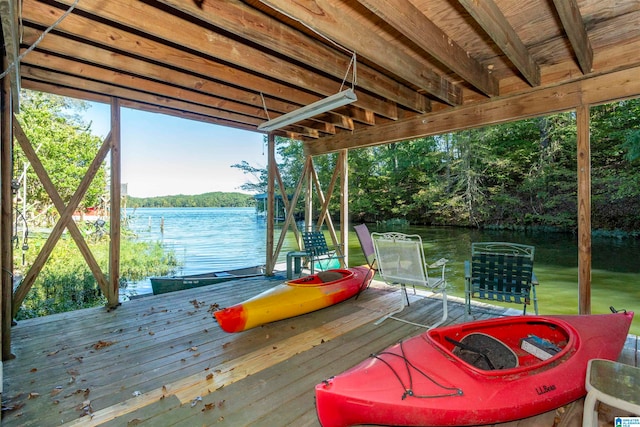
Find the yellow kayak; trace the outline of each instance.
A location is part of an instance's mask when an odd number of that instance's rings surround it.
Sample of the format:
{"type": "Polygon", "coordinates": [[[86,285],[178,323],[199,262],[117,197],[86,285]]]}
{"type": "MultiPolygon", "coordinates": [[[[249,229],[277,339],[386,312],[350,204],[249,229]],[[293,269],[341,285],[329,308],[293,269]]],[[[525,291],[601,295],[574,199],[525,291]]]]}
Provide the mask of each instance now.
{"type": "Polygon", "coordinates": [[[214,316],[223,330],[230,333],[243,331],[263,324],[296,316],[324,308],[345,300],[353,296],[366,287],[373,276],[373,272],[366,266],[350,268],[330,270],[286,282],[247,300],[239,304],[214,312],[214,316]]]}

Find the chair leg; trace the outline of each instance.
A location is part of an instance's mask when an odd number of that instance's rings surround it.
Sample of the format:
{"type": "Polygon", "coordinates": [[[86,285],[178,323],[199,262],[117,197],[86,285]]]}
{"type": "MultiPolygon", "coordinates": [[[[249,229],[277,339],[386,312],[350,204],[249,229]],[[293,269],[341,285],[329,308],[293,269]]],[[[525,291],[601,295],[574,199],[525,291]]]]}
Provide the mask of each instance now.
{"type": "MultiPolygon", "coordinates": [[[[410,301],[408,297],[408,293],[405,285],[401,285],[405,296],[406,302],[406,306],[410,306],[410,301]]],[[[415,293],[415,286],[414,288],[414,295],[415,293]]]]}
{"type": "MultiPolygon", "coordinates": [[[[446,292],[445,288],[442,289],[443,311],[443,315],[441,319],[436,323],[432,325],[427,325],[402,319],[395,317],[395,315],[403,311],[406,306],[404,304],[398,309],[390,313],[376,321],[373,325],[378,325],[384,321],[388,319],[396,320],[405,323],[420,327],[431,329],[441,325],[447,320],[448,316],[448,304],[446,292]]],[[[405,301],[401,297],[401,302],[405,301]]]]}
{"type": "MultiPolygon", "coordinates": [[[[408,323],[411,323],[409,322],[403,321],[405,320],[395,318],[394,315],[395,315],[403,311],[406,306],[404,303],[404,299],[401,294],[400,301],[400,306],[396,309],[374,322],[374,325],[378,325],[382,323],[384,321],[390,318],[408,323]]],[[[406,295],[406,288],[405,290],[405,297],[406,295]]],[[[408,297],[407,295],[407,299],[408,301],[408,297]]]]}
{"type": "Polygon", "coordinates": [[[443,315],[442,319],[438,322],[429,327],[429,329],[432,329],[437,327],[444,323],[447,320],[448,316],[448,303],[447,298],[446,289],[443,289],[442,293],[443,307],[443,315]]]}
{"type": "Polygon", "coordinates": [[[598,420],[597,401],[596,397],[594,393],[588,393],[584,401],[583,420],[582,427],[598,427],[598,420]]]}
{"type": "Polygon", "coordinates": [[[465,280],[465,296],[464,321],[466,322],[471,313],[471,307],[470,300],[471,302],[470,288],[468,280],[465,280]]]}
{"type": "Polygon", "coordinates": [[[534,285],[532,285],[533,295],[534,311],[537,316],[539,314],[538,309],[538,303],[536,291],[536,286],[534,285]]]}

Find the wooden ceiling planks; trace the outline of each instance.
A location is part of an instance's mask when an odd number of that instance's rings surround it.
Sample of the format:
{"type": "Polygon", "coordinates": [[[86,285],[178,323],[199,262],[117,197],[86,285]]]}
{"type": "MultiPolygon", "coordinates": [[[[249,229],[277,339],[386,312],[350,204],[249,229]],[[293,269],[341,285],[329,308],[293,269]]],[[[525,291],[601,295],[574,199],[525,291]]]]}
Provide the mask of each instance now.
{"type": "MultiPolygon", "coordinates": [[[[144,1],[118,0],[80,0],[73,11],[21,61],[21,83],[24,88],[49,88],[52,92],[96,100],[119,97],[121,105],[255,131],[260,123],[321,99],[355,83],[358,102],[276,130],[274,134],[298,138],[317,147],[354,147],[362,134],[375,140],[397,125],[394,135],[406,134],[408,128],[436,114],[454,114],[460,107],[491,109],[492,101],[538,90],[596,77],[640,65],[640,3],[635,0],[489,0],[485,1],[407,0],[244,0],[176,0],[144,1]],[[356,82],[349,67],[353,50],[357,59],[356,82]]],[[[23,0],[20,20],[23,32],[22,53],[76,0],[23,0]]],[[[519,111],[500,113],[516,119],[519,111]]]]}

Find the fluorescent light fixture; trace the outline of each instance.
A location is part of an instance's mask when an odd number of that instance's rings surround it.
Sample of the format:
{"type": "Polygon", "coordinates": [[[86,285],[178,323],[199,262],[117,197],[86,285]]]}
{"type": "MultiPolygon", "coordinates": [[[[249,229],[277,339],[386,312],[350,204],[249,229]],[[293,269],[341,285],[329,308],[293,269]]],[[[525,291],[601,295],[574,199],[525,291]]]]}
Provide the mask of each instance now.
{"type": "Polygon", "coordinates": [[[267,121],[259,125],[257,129],[261,131],[271,131],[303,120],[337,108],[354,102],[358,99],[353,89],[348,89],[320,100],[278,117],[272,120],[267,121]]]}

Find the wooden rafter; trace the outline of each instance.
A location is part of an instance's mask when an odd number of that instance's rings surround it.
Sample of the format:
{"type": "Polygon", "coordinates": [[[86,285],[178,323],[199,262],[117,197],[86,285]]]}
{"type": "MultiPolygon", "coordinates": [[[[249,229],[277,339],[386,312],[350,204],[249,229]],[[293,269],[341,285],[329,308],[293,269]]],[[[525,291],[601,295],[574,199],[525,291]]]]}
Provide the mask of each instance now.
{"type": "Polygon", "coordinates": [[[363,5],[386,21],[413,42],[473,85],[482,92],[490,96],[498,95],[498,82],[481,64],[469,56],[467,52],[447,36],[444,32],[428,19],[408,0],[397,0],[393,2],[386,0],[357,0],[363,5]]]}
{"type": "MultiPolygon", "coordinates": [[[[234,33],[242,33],[245,38],[269,50],[301,62],[318,69],[340,80],[347,77],[347,84],[351,83],[351,77],[347,72],[352,68],[350,55],[343,51],[339,51],[302,34],[283,23],[274,22],[266,15],[237,0],[230,0],[222,2],[204,2],[199,6],[194,2],[187,2],[180,0],[160,0],[164,3],[213,25],[225,28],[234,33]]],[[[357,64],[357,86],[373,92],[376,92],[397,103],[418,112],[425,112],[431,109],[428,98],[363,64],[357,64]]]]}
{"type": "MultiPolygon", "coordinates": [[[[59,30],[72,34],[79,34],[88,26],[95,30],[84,36],[94,45],[90,48],[77,41],[50,33],[40,44],[41,50],[60,54],[61,58],[50,55],[32,53],[26,57],[26,64],[45,65],[67,71],[75,76],[67,76],[68,83],[57,83],[64,87],[76,88],[88,85],[79,82],[89,74],[95,84],[113,88],[106,92],[98,88],[94,89],[127,100],[130,95],[118,92],[118,88],[135,87],[148,94],[163,93],[162,89],[173,88],[167,94],[178,92],[173,99],[165,97],[168,106],[172,106],[177,111],[192,111],[215,105],[219,110],[202,111],[203,117],[217,117],[221,120],[220,124],[252,130],[266,119],[260,92],[264,94],[270,112],[285,113],[297,109],[301,105],[281,99],[293,99],[302,104],[314,102],[318,97],[249,73],[220,66],[211,59],[198,57],[183,50],[164,45],[154,40],[145,40],[141,42],[138,36],[100,22],[93,22],[86,18],[71,14],[57,26],[59,30]],[[181,70],[169,70],[164,66],[157,63],[144,61],[139,58],[152,59],[157,52],[163,52],[166,62],[174,60],[181,64],[181,70]],[[124,51],[135,46],[137,59],[98,46],[114,47],[124,51]],[[220,115],[223,111],[239,111],[246,115],[232,120],[220,115]],[[243,79],[244,87],[254,91],[250,92],[225,83],[238,78],[243,79]],[[179,100],[194,103],[180,108],[170,104],[179,100]],[[207,101],[200,100],[198,94],[209,97],[207,101]],[[195,79],[188,73],[195,73],[201,77],[195,79]],[[166,84],[154,85],[154,80],[166,84]],[[77,61],[76,66],[67,66],[77,61]],[[248,121],[250,126],[241,126],[248,121]],[[141,79],[137,75],[146,77],[141,79]]],[[[46,4],[36,2],[25,9],[23,20],[27,23],[32,22],[42,25],[49,25],[62,11],[46,4]]],[[[46,81],[50,81],[45,72],[23,66],[25,76],[46,81]]],[[[24,31],[25,43],[30,44],[42,33],[38,30],[27,26],[24,31]]],[[[146,105],[159,104],[144,99],[146,105]]],[[[51,78],[61,78],[55,72],[51,78]]]]}
{"type": "Polygon", "coordinates": [[[327,0],[315,0],[311,9],[301,3],[288,0],[264,0],[263,2],[297,19],[337,43],[353,51],[361,52],[369,58],[393,72],[404,79],[416,85],[432,95],[450,105],[458,105],[462,103],[462,92],[459,87],[426,67],[414,58],[397,49],[392,46],[371,28],[363,25],[360,19],[348,9],[338,8],[335,3],[327,0]]]}
{"type": "MultiPolygon", "coordinates": [[[[162,0],[155,2],[110,1],[107,9],[101,0],[83,0],[21,61],[21,86],[51,88],[58,94],[72,94],[86,100],[105,95],[118,97],[124,106],[253,131],[265,120],[285,114],[337,91],[346,76],[347,85],[353,76],[347,72],[352,50],[357,54],[358,102],[275,131],[275,135],[315,142],[396,122],[400,125],[418,115],[474,104],[481,109],[488,93],[492,99],[537,88],[538,83],[546,88],[584,78],[577,65],[586,73],[595,67],[601,75],[640,64],[637,54],[639,39],[634,35],[640,16],[635,0],[570,0],[559,2],[518,2],[511,0],[436,2],[425,0],[369,0],[335,1],[236,0],[204,2],[185,0],[162,0]],[[586,21],[590,24],[588,38],[584,31],[586,21]],[[615,1],[615,9],[606,4],[615,1]]],[[[76,0],[22,0],[22,53],[73,4],[76,0]]]]}
{"type": "Polygon", "coordinates": [[[571,43],[579,65],[583,73],[587,74],[592,72],[593,62],[593,50],[576,0],[554,0],[554,4],[563,25],[565,31],[571,43]]]}
{"type": "Polygon", "coordinates": [[[522,41],[493,0],[458,0],[471,15],[518,69],[526,79],[533,86],[539,86],[541,82],[540,71],[539,67],[522,41]]]}
{"type": "MultiPolygon", "coordinates": [[[[306,69],[294,63],[285,62],[270,54],[250,45],[244,45],[220,33],[205,31],[194,23],[181,19],[174,15],[166,13],[159,13],[153,6],[140,2],[133,2],[126,0],[110,0],[109,7],[105,9],[103,0],[84,0],[78,4],[77,8],[96,15],[120,25],[135,27],[151,36],[177,43],[184,47],[235,65],[247,69],[258,66],[266,76],[282,81],[291,85],[302,85],[312,92],[319,94],[314,100],[336,93],[340,87],[340,81],[310,74],[306,69]],[[140,20],[139,16],[150,16],[151,14],[155,16],[154,20],[140,20]],[[174,31],[178,26],[181,31],[174,31]]],[[[369,94],[361,94],[354,105],[367,110],[371,110],[386,117],[394,118],[394,107],[369,94]]],[[[64,0],[63,3],[73,3],[73,0],[64,0]]]]}

